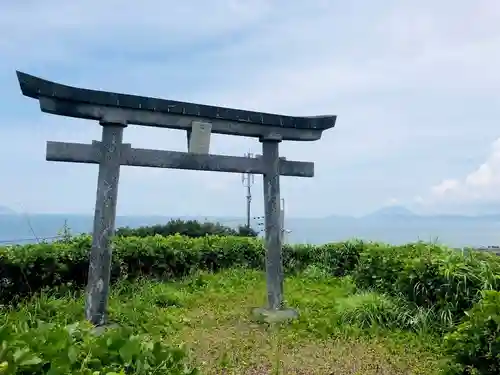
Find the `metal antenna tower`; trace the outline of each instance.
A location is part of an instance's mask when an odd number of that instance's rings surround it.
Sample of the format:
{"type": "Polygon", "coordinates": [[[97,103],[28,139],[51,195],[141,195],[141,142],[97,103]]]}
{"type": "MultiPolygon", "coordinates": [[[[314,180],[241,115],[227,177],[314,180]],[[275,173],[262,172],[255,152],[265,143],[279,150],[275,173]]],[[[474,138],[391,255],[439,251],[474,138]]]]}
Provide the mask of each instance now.
{"type": "Polygon", "coordinates": [[[282,197],[281,202],[280,222],[281,228],[282,244],[286,244],[288,239],[287,235],[291,233],[292,231],[288,229],[285,228],[285,199],[283,198],[282,197]]]}
{"type": "MultiPolygon", "coordinates": [[[[246,208],[247,222],[246,224],[249,229],[251,226],[251,202],[252,198],[251,191],[251,187],[254,183],[254,175],[250,173],[243,173],[242,176],[242,184],[246,187],[246,191],[247,195],[246,194],[247,206],[246,208]]],[[[249,158],[253,156],[251,153],[247,153],[245,156],[249,158]]]]}

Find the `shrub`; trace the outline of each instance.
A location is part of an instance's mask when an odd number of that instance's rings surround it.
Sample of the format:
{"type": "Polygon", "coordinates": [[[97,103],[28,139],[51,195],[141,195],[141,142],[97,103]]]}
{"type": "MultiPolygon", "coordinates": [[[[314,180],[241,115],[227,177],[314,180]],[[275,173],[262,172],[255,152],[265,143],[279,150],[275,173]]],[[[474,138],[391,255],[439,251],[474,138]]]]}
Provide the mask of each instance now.
{"type": "Polygon", "coordinates": [[[208,235],[228,236],[257,237],[258,233],[251,228],[244,226],[239,226],[235,229],[221,224],[222,223],[201,222],[194,220],[186,220],[174,219],[176,220],[171,220],[166,224],[161,224],[136,228],[123,227],[116,230],[116,236],[123,237],[148,237],[156,235],[169,236],[179,234],[184,236],[196,238],[208,235]]]}
{"type": "Polygon", "coordinates": [[[462,322],[449,335],[445,336],[445,341],[448,351],[453,357],[456,364],[449,372],[455,374],[464,374],[495,375],[500,373],[500,293],[496,291],[482,291],[482,298],[466,315],[462,322]]]}
{"type": "Polygon", "coordinates": [[[179,375],[193,375],[198,373],[196,369],[188,368],[185,363],[186,355],[183,349],[170,347],[144,334],[135,336],[130,329],[122,328],[109,330],[98,336],[92,333],[90,325],[83,323],[78,323],[68,326],[39,322],[32,328],[25,323],[7,322],[0,326],[0,342],[2,346],[0,353],[0,374],[28,374],[32,375],[45,374],[57,375],[76,374],[88,375],[137,374],[165,373],[179,375]]]}
{"type": "Polygon", "coordinates": [[[370,289],[374,289],[394,295],[401,295],[418,306],[434,309],[439,315],[440,320],[444,328],[453,326],[463,315],[480,297],[480,292],[484,289],[497,289],[499,285],[500,267],[499,259],[494,255],[474,252],[464,255],[457,251],[432,244],[417,243],[401,246],[393,247],[374,244],[368,247],[361,253],[358,264],[354,273],[354,278],[358,286],[370,289]]]}
{"type": "MultiPolygon", "coordinates": [[[[230,267],[241,266],[264,270],[265,253],[262,241],[257,238],[217,236],[210,236],[191,238],[179,235],[164,237],[158,235],[150,237],[116,237],[113,241],[113,254],[110,278],[114,281],[120,278],[134,279],[141,276],[165,279],[184,277],[198,270],[216,271],[230,267]]],[[[0,303],[8,303],[46,288],[67,285],[77,287],[85,285],[88,271],[88,256],[91,246],[91,236],[83,235],[74,238],[70,241],[0,248],[0,303]]],[[[304,246],[288,246],[284,248],[284,267],[287,272],[300,270],[313,263],[322,261],[319,255],[321,247],[304,246]]]]}
{"type": "Polygon", "coordinates": [[[359,257],[364,248],[365,244],[361,241],[356,241],[351,241],[321,245],[317,246],[313,245],[287,245],[283,246],[283,260],[285,268],[288,272],[301,272],[311,265],[318,265],[332,276],[344,276],[350,274],[355,268],[358,262],[359,257]]]}
{"type": "Polygon", "coordinates": [[[366,245],[363,241],[354,240],[340,243],[334,243],[323,245],[320,250],[323,258],[321,261],[330,271],[333,276],[344,276],[352,273],[358,264],[360,255],[363,251],[366,245]]]}
{"type": "Polygon", "coordinates": [[[415,258],[414,252],[417,252],[416,246],[407,245],[403,246],[393,246],[377,243],[372,243],[360,254],[359,261],[354,271],[353,275],[358,286],[368,289],[375,289],[390,293],[394,292],[394,286],[399,276],[403,271],[406,260],[415,258]]]}

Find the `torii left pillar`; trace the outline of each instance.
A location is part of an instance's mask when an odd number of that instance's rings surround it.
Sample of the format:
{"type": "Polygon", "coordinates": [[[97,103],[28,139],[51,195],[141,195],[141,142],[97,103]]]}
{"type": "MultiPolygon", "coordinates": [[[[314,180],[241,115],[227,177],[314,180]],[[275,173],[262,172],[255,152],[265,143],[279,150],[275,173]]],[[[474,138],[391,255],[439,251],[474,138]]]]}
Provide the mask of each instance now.
{"type": "Polygon", "coordinates": [[[90,256],[88,279],[86,294],[85,313],[86,319],[96,326],[102,326],[107,324],[107,314],[112,258],[112,246],[111,239],[114,234],[121,159],[123,135],[124,129],[128,124],[119,122],[101,121],[102,131],[102,140],[100,144],[100,159],[93,228],[92,245],[90,256]]]}

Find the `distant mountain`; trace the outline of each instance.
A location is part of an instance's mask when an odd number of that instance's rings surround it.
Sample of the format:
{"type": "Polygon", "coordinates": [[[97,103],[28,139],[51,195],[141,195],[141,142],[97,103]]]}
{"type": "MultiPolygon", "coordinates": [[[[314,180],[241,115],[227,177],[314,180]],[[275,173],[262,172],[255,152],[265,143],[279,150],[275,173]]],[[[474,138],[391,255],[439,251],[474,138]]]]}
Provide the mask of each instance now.
{"type": "Polygon", "coordinates": [[[16,214],[16,212],[8,207],[6,206],[0,206],[0,215],[12,215],[16,214]]]}
{"type": "Polygon", "coordinates": [[[410,210],[405,207],[401,206],[388,206],[380,209],[370,214],[365,216],[366,217],[406,217],[415,216],[417,215],[410,210]]]}

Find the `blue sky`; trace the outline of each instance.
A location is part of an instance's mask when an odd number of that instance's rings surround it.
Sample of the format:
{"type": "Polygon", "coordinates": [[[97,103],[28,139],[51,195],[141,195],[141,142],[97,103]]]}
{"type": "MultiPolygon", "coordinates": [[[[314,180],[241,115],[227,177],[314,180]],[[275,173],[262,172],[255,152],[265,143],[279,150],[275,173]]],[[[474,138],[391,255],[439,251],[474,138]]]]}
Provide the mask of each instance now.
{"type": "MultiPolygon", "coordinates": [[[[316,162],[316,177],[309,179],[282,177],[282,192],[289,216],[324,216],[334,214],[363,214],[388,204],[403,204],[419,212],[479,212],[500,204],[500,2],[496,0],[348,1],[248,0],[174,1],[146,0],[127,3],[115,0],[98,1],[27,0],[0,2],[0,141],[0,204],[22,212],[93,212],[98,166],[45,162],[45,141],[89,142],[100,137],[100,126],[94,122],[41,114],[37,102],[21,95],[15,76],[16,69],[59,82],[77,86],[294,115],[338,114],[337,127],[326,132],[320,141],[309,143],[283,142],[280,153],[290,159],[316,162]]],[[[243,215],[245,207],[244,192],[240,175],[124,167],[121,173],[118,214],[211,215],[243,215]]],[[[125,141],[136,147],[185,151],[185,132],[132,126],[125,130],[125,141]]],[[[260,144],[255,139],[212,135],[211,153],[237,155],[260,152],[260,144]]],[[[262,180],[258,176],[253,187],[255,213],[262,212],[262,180]]]]}

